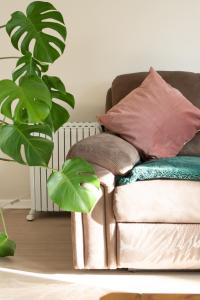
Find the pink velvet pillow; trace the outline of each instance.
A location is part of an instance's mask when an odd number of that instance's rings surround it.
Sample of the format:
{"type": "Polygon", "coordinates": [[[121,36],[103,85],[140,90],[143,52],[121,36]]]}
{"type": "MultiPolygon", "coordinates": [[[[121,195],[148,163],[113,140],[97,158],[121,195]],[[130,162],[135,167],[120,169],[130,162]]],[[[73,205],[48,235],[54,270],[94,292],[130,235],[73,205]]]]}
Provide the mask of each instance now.
{"type": "Polygon", "coordinates": [[[144,151],[147,155],[159,157],[169,157],[176,156],[186,142],[192,139],[193,137],[200,128],[200,110],[196,107],[188,100],[176,89],[171,86],[166,82],[162,78],[152,67],[149,73],[145,79],[139,87],[135,89],[125,97],[116,105],[111,108],[107,113],[99,117],[99,121],[108,129],[118,134],[123,138],[138,148],[144,151]]]}

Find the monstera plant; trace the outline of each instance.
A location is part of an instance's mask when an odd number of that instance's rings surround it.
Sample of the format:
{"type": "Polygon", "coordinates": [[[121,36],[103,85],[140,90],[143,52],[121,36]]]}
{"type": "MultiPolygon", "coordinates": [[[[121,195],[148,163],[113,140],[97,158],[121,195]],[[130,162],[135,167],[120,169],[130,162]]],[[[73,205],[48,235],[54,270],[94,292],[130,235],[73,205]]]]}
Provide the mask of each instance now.
{"type": "MultiPolygon", "coordinates": [[[[51,157],[54,146],[52,136],[69,118],[69,113],[65,107],[68,106],[74,108],[75,103],[73,95],[66,91],[65,85],[58,76],[47,75],[48,67],[57,60],[65,50],[65,45],[67,33],[66,27],[61,13],[50,3],[40,1],[34,1],[27,7],[26,14],[20,11],[14,12],[7,24],[0,26],[1,29],[5,29],[10,38],[12,45],[21,53],[17,60],[16,67],[12,74],[12,78],[0,80],[0,112],[3,117],[0,121],[0,150],[10,158],[0,158],[3,161],[15,161],[21,164],[32,166],[37,166],[48,168],[48,164],[51,157]]],[[[89,212],[93,207],[96,201],[96,195],[93,189],[89,188],[85,183],[89,183],[99,189],[99,181],[95,174],[94,169],[85,161],[79,158],[66,160],[60,170],[53,170],[48,180],[48,191],[51,198],[59,207],[66,211],[89,212]]],[[[3,226],[3,230],[0,234],[0,256],[14,255],[15,247],[15,242],[10,240],[7,232],[2,209],[0,209],[0,214],[3,226]]],[[[10,57],[2,57],[1,59],[5,59],[10,57]]]]}

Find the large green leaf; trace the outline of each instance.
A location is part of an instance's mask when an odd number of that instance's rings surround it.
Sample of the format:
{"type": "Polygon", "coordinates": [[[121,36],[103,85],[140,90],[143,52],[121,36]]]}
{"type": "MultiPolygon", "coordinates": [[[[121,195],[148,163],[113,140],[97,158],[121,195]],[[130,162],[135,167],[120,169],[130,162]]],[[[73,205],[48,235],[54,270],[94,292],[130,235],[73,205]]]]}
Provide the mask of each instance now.
{"type": "Polygon", "coordinates": [[[8,238],[8,237],[5,233],[1,233],[0,231],[0,257],[14,256],[15,251],[16,247],[16,243],[8,238]]]}
{"type": "Polygon", "coordinates": [[[60,127],[68,121],[70,116],[67,110],[60,105],[56,103],[53,102],[52,105],[52,107],[49,115],[45,121],[45,123],[49,125],[52,129],[52,131],[56,132],[60,127]]]}
{"type": "Polygon", "coordinates": [[[59,77],[53,76],[44,75],[42,78],[45,83],[48,87],[51,93],[52,97],[52,98],[62,100],[73,108],[74,108],[75,104],[74,96],[66,91],[65,85],[63,83],[59,77]]]}
{"type": "Polygon", "coordinates": [[[44,72],[46,72],[48,69],[48,65],[44,64],[41,63],[34,58],[33,58],[31,53],[28,52],[27,54],[23,56],[17,61],[16,68],[12,75],[13,79],[13,81],[15,81],[20,78],[24,76],[30,77],[31,76],[37,76],[41,77],[41,73],[44,72]]]}
{"type": "Polygon", "coordinates": [[[96,202],[97,198],[97,190],[100,186],[99,180],[95,174],[93,167],[88,163],[80,158],[73,158],[65,161],[61,171],[55,172],[52,173],[48,180],[48,189],[49,195],[53,201],[61,208],[66,211],[70,211],[87,213],[93,208],[96,202]],[[95,187],[95,191],[83,185],[83,184],[88,183],[94,187],[95,187]]]}
{"type": "MultiPolygon", "coordinates": [[[[56,100],[60,100],[67,104],[73,108],[74,108],[75,103],[74,96],[66,91],[65,87],[63,83],[58,77],[54,76],[50,76],[44,75],[42,78],[45,83],[48,87],[52,97],[52,99],[56,100]]],[[[55,131],[61,127],[61,126],[67,122],[70,116],[67,110],[62,106],[57,103],[53,103],[52,106],[51,111],[46,121],[53,129],[55,131]]]]}
{"type": "Polygon", "coordinates": [[[42,62],[53,63],[63,52],[65,48],[66,33],[66,29],[63,18],[60,12],[57,11],[53,5],[47,2],[41,1],[35,1],[28,6],[26,11],[26,15],[22,12],[18,11],[14,12],[11,16],[11,18],[6,25],[6,30],[10,37],[13,45],[16,49],[20,49],[23,54],[26,54],[27,51],[32,52],[30,45],[32,41],[34,41],[33,50],[33,56],[38,60],[42,62]],[[57,37],[48,33],[49,29],[54,31],[56,35],[60,35],[57,37]]]}
{"type": "Polygon", "coordinates": [[[49,115],[51,108],[51,96],[49,91],[47,87],[41,78],[34,76],[29,77],[25,77],[21,79],[19,85],[10,80],[0,80],[0,112],[6,116],[6,117],[11,118],[18,122],[23,123],[41,123],[49,115]],[[12,103],[17,99],[17,104],[15,109],[13,114],[12,110],[12,103]]]}
{"type": "Polygon", "coordinates": [[[30,166],[47,166],[51,156],[53,149],[53,142],[50,140],[51,136],[51,131],[48,125],[38,125],[16,124],[13,125],[5,125],[0,127],[0,149],[6,154],[12,158],[16,161],[22,164],[26,163],[30,166]],[[24,153],[21,152],[24,150],[24,153]],[[25,155],[25,159],[23,158],[25,155]]]}

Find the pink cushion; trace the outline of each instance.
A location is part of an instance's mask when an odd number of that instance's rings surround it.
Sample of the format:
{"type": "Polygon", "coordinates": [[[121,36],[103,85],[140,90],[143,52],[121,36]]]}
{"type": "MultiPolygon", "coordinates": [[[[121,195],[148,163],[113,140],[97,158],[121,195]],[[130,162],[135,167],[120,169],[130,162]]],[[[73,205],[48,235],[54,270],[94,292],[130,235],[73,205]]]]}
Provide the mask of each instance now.
{"type": "Polygon", "coordinates": [[[158,157],[171,157],[177,155],[185,143],[192,139],[193,137],[200,128],[200,110],[196,107],[188,100],[176,89],[171,86],[166,82],[162,78],[152,67],[148,75],[139,87],[135,89],[124,98],[120,102],[114,106],[105,114],[99,117],[100,123],[110,130],[116,133],[139,149],[143,150],[148,155],[158,157]]]}

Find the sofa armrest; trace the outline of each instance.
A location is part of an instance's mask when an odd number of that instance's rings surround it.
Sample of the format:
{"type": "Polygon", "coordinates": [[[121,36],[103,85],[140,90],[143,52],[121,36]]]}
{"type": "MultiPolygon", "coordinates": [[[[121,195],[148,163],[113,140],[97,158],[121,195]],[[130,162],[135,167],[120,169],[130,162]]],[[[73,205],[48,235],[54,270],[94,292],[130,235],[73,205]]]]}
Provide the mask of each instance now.
{"type": "Polygon", "coordinates": [[[72,213],[71,223],[72,235],[73,261],[73,265],[75,269],[114,269],[117,267],[116,252],[116,223],[113,211],[113,204],[114,180],[114,175],[107,170],[97,165],[93,165],[101,184],[101,194],[92,212],[87,214],[77,213],[72,213]]]}
{"type": "Polygon", "coordinates": [[[96,164],[110,171],[115,175],[121,175],[126,173],[133,168],[133,167],[140,159],[139,153],[135,147],[119,137],[108,133],[102,133],[97,135],[92,136],[78,142],[77,144],[73,145],[68,154],[68,158],[76,157],[80,157],[86,160],[91,163],[96,164]]]}
{"type": "Polygon", "coordinates": [[[94,164],[92,164],[95,170],[95,172],[100,181],[101,186],[102,186],[108,190],[108,192],[112,192],[114,190],[115,186],[115,177],[113,173],[112,173],[108,170],[98,165],[94,164]]]}

